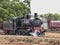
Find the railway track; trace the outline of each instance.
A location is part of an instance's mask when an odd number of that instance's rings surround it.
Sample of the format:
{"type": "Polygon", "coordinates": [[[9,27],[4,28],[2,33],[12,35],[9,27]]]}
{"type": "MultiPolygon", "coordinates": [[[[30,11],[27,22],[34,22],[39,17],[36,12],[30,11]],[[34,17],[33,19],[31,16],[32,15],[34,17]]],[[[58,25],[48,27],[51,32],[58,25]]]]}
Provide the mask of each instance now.
{"type": "MultiPolygon", "coordinates": [[[[54,32],[54,31],[47,31],[47,32],[45,32],[45,36],[43,36],[43,37],[60,37],[60,32],[58,32],[56,31],[54,32]]],[[[5,35],[5,34],[3,30],[0,30],[0,35],[5,35]]],[[[42,37],[42,36],[41,37],[42,37]]]]}

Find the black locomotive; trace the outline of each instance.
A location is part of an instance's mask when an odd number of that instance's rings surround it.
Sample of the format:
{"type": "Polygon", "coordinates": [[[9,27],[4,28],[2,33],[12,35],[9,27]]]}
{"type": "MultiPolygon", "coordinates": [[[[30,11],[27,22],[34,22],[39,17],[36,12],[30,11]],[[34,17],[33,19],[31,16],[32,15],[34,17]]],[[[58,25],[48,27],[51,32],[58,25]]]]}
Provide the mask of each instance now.
{"type": "Polygon", "coordinates": [[[20,17],[12,18],[3,22],[3,30],[5,34],[10,35],[25,35],[29,36],[33,35],[33,36],[37,36],[41,34],[43,34],[44,30],[41,26],[42,22],[38,17],[37,14],[33,14],[35,15],[34,18],[35,19],[30,19],[30,15],[20,17]],[[39,34],[38,35],[38,33],[39,33],[39,34]],[[35,34],[36,34],[37,35],[35,35],[35,34]]]}

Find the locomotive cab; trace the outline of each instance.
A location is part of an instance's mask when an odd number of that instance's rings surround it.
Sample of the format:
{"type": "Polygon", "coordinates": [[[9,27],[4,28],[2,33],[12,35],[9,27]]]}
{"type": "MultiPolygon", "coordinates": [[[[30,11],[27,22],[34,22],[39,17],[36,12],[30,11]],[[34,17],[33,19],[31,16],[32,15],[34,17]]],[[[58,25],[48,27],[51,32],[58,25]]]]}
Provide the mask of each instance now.
{"type": "Polygon", "coordinates": [[[16,29],[16,22],[17,20],[12,18],[3,22],[3,29],[5,34],[14,34],[16,29]]]}

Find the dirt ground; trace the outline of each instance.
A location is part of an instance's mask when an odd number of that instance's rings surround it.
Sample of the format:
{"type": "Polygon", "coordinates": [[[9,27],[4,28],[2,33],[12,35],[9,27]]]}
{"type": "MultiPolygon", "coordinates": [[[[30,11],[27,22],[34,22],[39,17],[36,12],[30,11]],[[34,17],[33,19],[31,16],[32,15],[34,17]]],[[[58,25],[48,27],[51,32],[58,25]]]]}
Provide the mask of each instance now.
{"type": "Polygon", "coordinates": [[[4,35],[4,31],[0,29],[0,35],[4,35]]]}
{"type": "Polygon", "coordinates": [[[30,36],[26,36],[14,35],[4,35],[3,31],[1,29],[0,32],[0,45],[60,45],[60,33],[47,32],[46,31],[45,36],[41,37],[36,37],[30,36]]]}
{"type": "Polygon", "coordinates": [[[60,38],[55,38],[43,37],[38,37],[26,36],[13,35],[0,35],[0,45],[60,45],[60,38]]]}
{"type": "Polygon", "coordinates": [[[49,37],[60,38],[60,33],[49,32],[45,32],[45,36],[49,37]]]}
{"type": "MultiPolygon", "coordinates": [[[[50,37],[59,37],[60,39],[60,33],[54,32],[45,32],[45,36],[50,37]]],[[[2,30],[0,30],[0,35],[4,35],[4,31],[2,30]]]]}

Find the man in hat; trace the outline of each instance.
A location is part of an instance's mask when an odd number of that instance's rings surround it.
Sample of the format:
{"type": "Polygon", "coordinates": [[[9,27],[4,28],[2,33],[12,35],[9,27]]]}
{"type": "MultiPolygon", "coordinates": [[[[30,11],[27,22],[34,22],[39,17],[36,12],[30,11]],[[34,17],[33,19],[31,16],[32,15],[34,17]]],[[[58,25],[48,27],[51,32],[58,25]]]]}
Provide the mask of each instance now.
{"type": "Polygon", "coordinates": [[[41,28],[41,26],[43,23],[40,18],[38,18],[38,14],[37,13],[34,13],[34,18],[31,24],[33,28],[33,30],[35,33],[33,34],[33,33],[30,34],[35,35],[36,34],[36,37],[37,35],[41,35],[41,31],[40,28],[41,28]],[[36,33],[37,33],[37,34],[36,33]]]}

